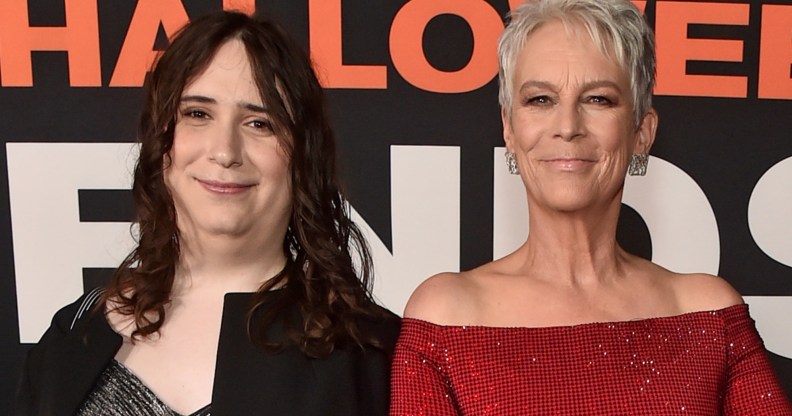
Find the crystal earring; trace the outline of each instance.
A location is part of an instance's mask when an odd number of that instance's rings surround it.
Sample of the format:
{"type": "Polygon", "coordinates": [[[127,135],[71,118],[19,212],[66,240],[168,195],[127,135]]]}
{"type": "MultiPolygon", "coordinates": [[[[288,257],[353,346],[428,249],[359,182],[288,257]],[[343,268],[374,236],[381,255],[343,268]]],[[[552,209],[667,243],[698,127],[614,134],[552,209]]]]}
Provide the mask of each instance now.
{"type": "Polygon", "coordinates": [[[649,155],[645,153],[636,153],[632,155],[628,170],[628,174],[632,176],[643,176],[646,174],[648,165],[649,155]]]}
{"type": "Polygon", "coordinates": [[[515,153],[506,151],[505,156],[507,167],[508,172],[513,175],[519,175],[519,170],[516,158],[515,153]]]}

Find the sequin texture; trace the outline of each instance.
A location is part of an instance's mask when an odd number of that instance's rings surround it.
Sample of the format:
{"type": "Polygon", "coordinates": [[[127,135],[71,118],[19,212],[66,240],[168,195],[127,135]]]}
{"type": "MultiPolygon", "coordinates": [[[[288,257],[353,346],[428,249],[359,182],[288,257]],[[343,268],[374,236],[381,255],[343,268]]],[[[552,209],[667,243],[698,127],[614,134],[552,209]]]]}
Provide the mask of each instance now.
{"type": "Polygon", "coordinates": [[[699,312],[677,316],[633,321],[544,328],[507,328],[464,326],[441,326],[414,319],[405,319],[393,363],[391,415],[708,415],[792,415],[792,409],[777,381],[746,305],[737,305],[714,312],[699,312]]]}
{"type": "MultiPolygon", "coordinates": [[[[94,388],[77,413],[76,416],[130,416],[147,415],[156,416],[180,416],[158,398],[146,385],[124,366],[113,359],[101,375],[94,388]]],[[[192,414],[189,416],[210,416],[210,404],[192,414]]]]}

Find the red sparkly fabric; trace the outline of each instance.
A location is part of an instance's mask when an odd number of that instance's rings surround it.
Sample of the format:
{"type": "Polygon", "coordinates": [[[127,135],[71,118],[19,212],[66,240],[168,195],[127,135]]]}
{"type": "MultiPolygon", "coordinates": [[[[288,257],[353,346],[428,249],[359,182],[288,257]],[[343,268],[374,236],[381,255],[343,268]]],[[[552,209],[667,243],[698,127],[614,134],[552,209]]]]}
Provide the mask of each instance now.
{"type": "Polygon", "coordinates": [[[722,310],[627,322],[597,323],[563,327],[535,328],[507,328],[464,326],[440,326],[414,319],[404,319],[393,362],[391,415],[510,415],[773,415],[792,415],[792,408],[776,379],[746,305],[736,305],[722,310]]]}

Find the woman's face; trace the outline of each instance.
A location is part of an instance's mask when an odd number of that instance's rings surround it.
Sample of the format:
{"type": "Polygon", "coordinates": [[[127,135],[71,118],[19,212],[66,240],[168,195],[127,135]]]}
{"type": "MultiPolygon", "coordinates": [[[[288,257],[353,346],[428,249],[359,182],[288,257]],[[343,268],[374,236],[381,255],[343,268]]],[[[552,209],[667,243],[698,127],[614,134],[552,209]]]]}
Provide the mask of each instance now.
{"type": "Polygon", "coordinates": [[[173,197],[180,231],[185,238],[202,238],[216,236],[239,238],[285,233],[291,208],[290,184],[287,158],[280,145],[279,137],[273,132],[271,119],[257,89],[243,43],[234,39],[221,46],[206,69],[186,85],[181,97],[175,129],[173,146],[169,155],[171,162],[165,172],[165,182],[173,197]]]}
{"type": "Polygon", "coordinates": [[[601,203],[609,203],[619,198],[628,164],[634,152],[647,152],[654,137],[657,116],[651,111],[637,128],[634,123],[633,104],[628,76],[616,62],[603,55],[590,39],[585,29],[567,30],[561,22],[548,22],[529,35],[523,48],[517,57],[512,85],[513,101],[510,109],[503,109],[504,136],[508,150],[515,153],[522,178],[531,201],[560,211],[576,211],[601,203]]]}

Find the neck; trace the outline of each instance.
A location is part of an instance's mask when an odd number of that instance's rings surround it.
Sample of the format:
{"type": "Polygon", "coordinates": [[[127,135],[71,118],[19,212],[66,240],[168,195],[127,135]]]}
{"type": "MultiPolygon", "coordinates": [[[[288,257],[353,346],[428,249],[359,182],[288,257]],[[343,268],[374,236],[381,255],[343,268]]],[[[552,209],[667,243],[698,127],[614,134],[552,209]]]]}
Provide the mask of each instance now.
{"type": "Polygon", "coordinates": [[[590,208],[573,212],[563,212],[534,205],[530,206],[529,237],[522,249],[522,270],[528,274],[575,287],[601,283],[623,275],[623,266],[626,253],[619,247],[615,239],[620,207],[619,199],[600,208],[590,208]]]}
{"type": "Polygon", "coordinates": [[[285,265],[286,259],[282,249],[283,233],[271,233],[276,237],[262,237],[255,239],[223,235],[203,236],[199,238],[184,236],[181,241],[181,256],[177,270],[173,290],[174,296],[197,291],[208,291],[224,294],[230,292],[250,292],[257,291],[261,285],[281,271],[285,265]]]}

